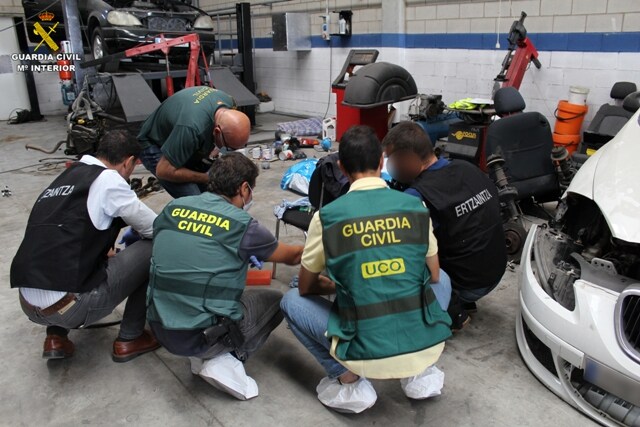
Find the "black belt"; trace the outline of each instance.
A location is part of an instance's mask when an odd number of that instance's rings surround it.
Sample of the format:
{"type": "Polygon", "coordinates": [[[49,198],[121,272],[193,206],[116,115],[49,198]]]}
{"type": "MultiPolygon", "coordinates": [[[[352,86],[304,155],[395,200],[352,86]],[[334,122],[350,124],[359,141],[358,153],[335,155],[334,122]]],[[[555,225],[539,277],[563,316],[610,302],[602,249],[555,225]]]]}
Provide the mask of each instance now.
{"type": "Polygon", "coordinates": [[[31,304],[22,296],[21,292],[19,292],[20,303],[30,309],[38,312],[44,316],[49,316],[56,313],[62,314],[72,305],[78,300],[76,294],[68,293],[55,303],[45,308],[40,308],[31,304]]]}

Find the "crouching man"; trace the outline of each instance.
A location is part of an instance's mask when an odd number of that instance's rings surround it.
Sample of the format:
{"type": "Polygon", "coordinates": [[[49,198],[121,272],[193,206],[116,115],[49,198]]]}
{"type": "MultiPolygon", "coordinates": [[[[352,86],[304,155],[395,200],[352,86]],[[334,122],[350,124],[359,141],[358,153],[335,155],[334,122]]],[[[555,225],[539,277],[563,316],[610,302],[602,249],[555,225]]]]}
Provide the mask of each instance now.
{"type": "Polygon", "coordinates": [[[357,126],[347,131],[340,142],[339,165],[352,184],[348,193],[320,209],[312,219],[303,255],[298,289],[291,290],[284,297],[281,306],[293,333],[325,369],[327,376],[317,386],[318,399],[325,405],[338,411],[359,413],[372,406],[378,397],[367,378],[384,379],[400,379],[405,394],[410,398],[421,399],[440,394],[445,376],[435,365],[444,348],[444,342],[450,335],[450,319],[445,311],[451,291],[450,284],[441,278],[438,264],[436,244],[431,229],[428,211],[418,199],[388,188],[380,176],[383,161],[381,145],[371,127],[357,126]],[[437,295],[430,285],[430,277],[440,281],[437,295]],[[336,293],[334,305],[320,296],[336,293]],[[326,268],[328,277],[319,274],[326,268]]]}
{"type": "Polygon", "coordinates": [[[31,321],[48,327],[42,356],[46,359],[61,359],[73,356],[74,345],[67,335],[69,330],[91,325],[112,312],[123,300],[127,299],[118,337],[113,344],[113,361],[125,362],[160,346],[149,332],[144,330],[146,315],[145,298],[149,274],[149,262],[152,246],[151,240],[139,240],[111,258],[107,256],[124,224],[130,225],[143,237],[148,238],[152,236],[155,213],[140,201],[127,182],[134,169],[141,147],[137,141],[121,131],[109,131],[102,137],[95,157],[86,155],[59,175],[39,197],[32,209],[27,225],[25,235],[11,266],[11,286],[20,288],[19,294],[22,308],[31,321]]]}
{"type": "Polygon", "coordinates": [[[473,312],[476,308],[476,301],[490,293],[499,283],[506,269],[507,255],[497,190],[491,179],[473,164],[460,160],[437,159],[428,135],[415,122],[403,122],[390,130],[382,142],[388,159],[387,167],[393,177],[401,183],[411,185],[405,192],[421,199],[430,210],[435,234],[439,244],[439,259],[443,269],[451,276],[453,292],[448,310],[454,331],[462,329],[470,320],[468,311],[473,312]]]}
{"type": "Polygon", "coordinates": [[[239,153],[231,153],[217,159],[210,171],[209,191],[196,196],[188,196],[177,199],[167,205],[154,223],[154,239],[148,296],[148,316],[150,325],[158,340],[173,354],[190,357],[192,373],[200,376],[215,387],[241,400],[251,399],[259,394],[257,384],[244,370],[243,362],[260,347],[283,319],[279,306],[282,296],[279,291],[268,289],[245,290],[248,265],[251,257],[264,261],[280,262],[294,265],[300,262],[303,246],[292,246],[279,243],[270,232],[256,221],[246,212],[252,204],[258,169],[251,160],[239,153]]]}

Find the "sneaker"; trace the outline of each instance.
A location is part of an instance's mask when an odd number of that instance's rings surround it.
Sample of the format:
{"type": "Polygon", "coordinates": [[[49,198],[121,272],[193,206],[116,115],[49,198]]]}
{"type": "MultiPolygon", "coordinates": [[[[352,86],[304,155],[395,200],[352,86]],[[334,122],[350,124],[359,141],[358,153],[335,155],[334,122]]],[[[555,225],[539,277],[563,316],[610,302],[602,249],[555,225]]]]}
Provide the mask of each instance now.
{"type": "MultiPolygon", "coordinates": [[[[203,362],[198,373],[203,379],[216,388],[229,394],[240,400],[247,400],[258,396],[258,387],[255,381],[246,374],[243,364],[229,353],[225,353],[203,362]]],[[[193,360],[198,358],[191,358],[191,368],[193,373],[198,366],[197,359],[194,364],[193,360]]]]}
{"type": "Polygon", "coordinates": [[[476,302],[470,302],[466,303],[462,303],[462,307],[467,313],[471,313],[472,314],[476,312],[477,312],[477,306],[476,302]]]}
{"type": "Polygon", "coordinates": [[[434,365],[432,365],[419,375],[412,377],[400,379],[401,386],[406,396],[412,399],[426,399],[431,397],[440,395],[444,384],[444,373],[434,365]]]}
{"type": "Polygon", "coordinates": [[[322,404],[339,412],[346,413],[360,413],[374,405],[377,399],[377,395],[373,387],[369,381],[361,377],[356,382],[347,384],[342,384],[336,379],[331,379],[326,377],[321,380],[316,389],[318,397],[322,404]]]}
{"type": "Polygon", "coordinates": [[[451,329],[453,333],[459,332],[470,323],[471,319],[467,312],[463,310],[456,315],[452,317],[452,322],[451,329]]]}
{"type": "Polygon", "coordinates": [[[448,307],[447,311],[452,321],[451,328],[452,332],[458,332],[464,328],[470,321],[469,315],[463,307],[462,302],[457,296],[457,294],[453,293],[452,298],[448,307]]]}

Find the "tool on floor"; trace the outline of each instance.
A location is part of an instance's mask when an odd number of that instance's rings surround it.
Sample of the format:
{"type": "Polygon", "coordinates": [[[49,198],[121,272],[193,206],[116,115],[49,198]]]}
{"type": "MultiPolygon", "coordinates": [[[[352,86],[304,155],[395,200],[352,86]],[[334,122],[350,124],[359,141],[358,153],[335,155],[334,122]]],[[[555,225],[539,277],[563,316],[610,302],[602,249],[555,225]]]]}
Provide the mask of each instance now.
{"type": "Polygon", "coordinates": [[[257,270],[250,270],[247,272],[246,285],[249,286],[269,286],[271,283],[272,274],[271,270],[262,270],[264,263],[256,258],[258,257],[252,255],[249,259],[250,261],[250,266],[257,268],[257,270]]]}
{"type": "Polygon", "coordinates": [[[141,198],[153,192],[159,191],[163,189],[163,188],[159,181],[154,177],[152,176],[147,178],[147,183],[143,185],[142,179],[138,178],[133,178],[130,183],[131,189],[135,191],[136,195],[141,198]]]}

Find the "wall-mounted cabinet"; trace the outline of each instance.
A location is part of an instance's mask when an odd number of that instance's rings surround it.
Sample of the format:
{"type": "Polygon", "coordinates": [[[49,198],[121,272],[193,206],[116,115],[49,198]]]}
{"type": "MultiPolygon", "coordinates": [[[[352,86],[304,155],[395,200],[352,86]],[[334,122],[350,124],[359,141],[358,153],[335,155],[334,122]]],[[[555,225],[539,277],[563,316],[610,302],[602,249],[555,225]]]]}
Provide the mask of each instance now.
{"type": "Polygon", "coordinates": [[[296,13],[290,12],[288,13],[280,13],[272,15],[273,47],[273,51],[307,51],[311,50],[311,27],[310,16],[306,13],[296,13]]]}

